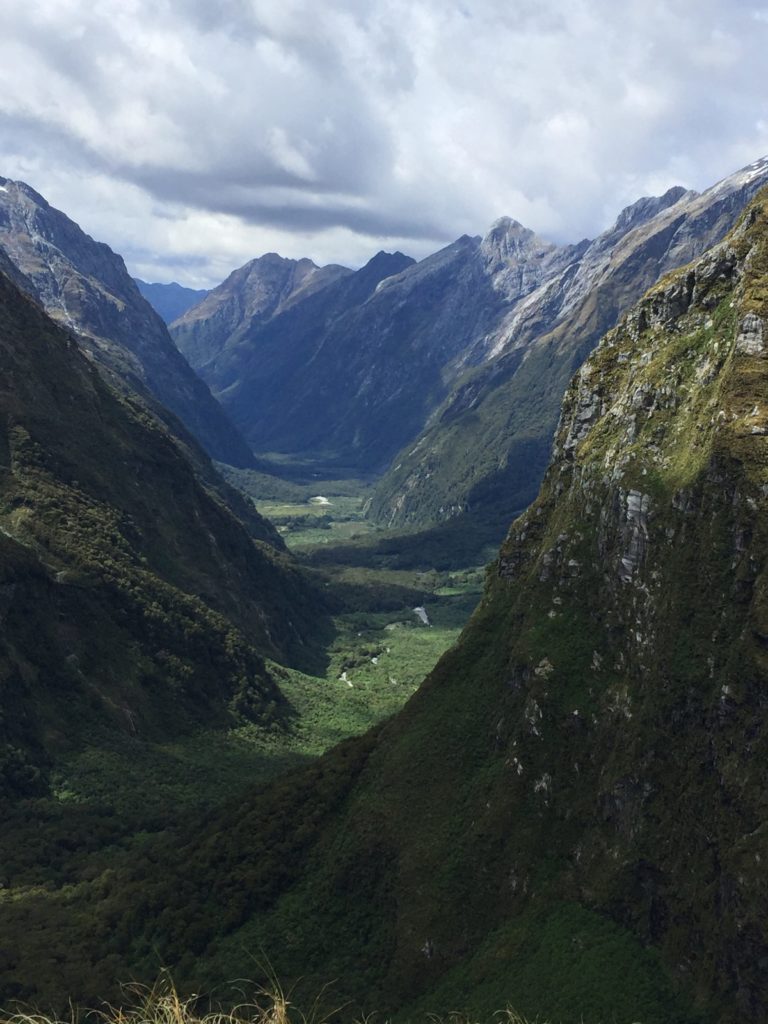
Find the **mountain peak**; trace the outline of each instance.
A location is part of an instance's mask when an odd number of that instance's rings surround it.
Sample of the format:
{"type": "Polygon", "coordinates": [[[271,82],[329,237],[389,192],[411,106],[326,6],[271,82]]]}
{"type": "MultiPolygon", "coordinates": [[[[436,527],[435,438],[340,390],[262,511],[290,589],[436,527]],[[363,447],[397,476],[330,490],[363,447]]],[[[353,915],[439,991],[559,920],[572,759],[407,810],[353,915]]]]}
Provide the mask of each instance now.
{"type": "Polygon", "coordinates": [[[625,233],[637,226],[648,221],[664,210],[674,205],[684,198],[694,198],[697,194],[678,185],[670,188],[660,197],[642,197],[623,209],[616,220],[613,231],[625,233]]]}
{"type": "Polygon", "coordinates": [[[415,260],[399,251],[391,252],[379,250],[357,273],[366,277],[370,274],[374,274],[380,279],[395,275],[415,264],[415,260]]]}
{"type": "Polygon", "coordinates": [[[499,234],[516,234],[533,235],[533,232],[514,218],[507,216],[501,216],[490,226],[488,235],[499,234]]]}
{"type": "Polygon", "coordinates": [[[41,304],[54,320],[77,335],[81,344],[111,383],[129,394],[139,394],[163,423],[173,413],[172,432],[181,431],[181,422],[202,443],[211,456],[239,466],[251,466],[254,457],[205,386],[190,369],[173,344],[160,317],[153,310],[127,272],[123,259],[105,244],[95,241],[64,213],[54,207],[26,183],[6,180],[0,195],[0,245],[21,274],[30,281],[41,304]]]}

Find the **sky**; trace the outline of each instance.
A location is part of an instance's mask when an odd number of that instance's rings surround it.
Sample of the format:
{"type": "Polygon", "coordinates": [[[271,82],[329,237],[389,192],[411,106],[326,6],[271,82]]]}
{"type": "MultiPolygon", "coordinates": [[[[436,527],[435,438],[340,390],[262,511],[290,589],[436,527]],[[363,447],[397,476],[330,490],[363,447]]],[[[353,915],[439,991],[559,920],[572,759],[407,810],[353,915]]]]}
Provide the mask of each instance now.
{"type": "Polygon", "coordinates": [[[266,251],[357,267],[383,247],[421,258],[462,234],[484,234],[495,219],[508,214],[553,241],[568,242],[597,235],[631,201],[678,184],[700,190],[768,152],[768,4],[735,0],[264,0],[0,0],[0,176],[26,181],[93,235],[123,255],[132,273],[147,280],[211,287],[236,267],[266,251]]]}

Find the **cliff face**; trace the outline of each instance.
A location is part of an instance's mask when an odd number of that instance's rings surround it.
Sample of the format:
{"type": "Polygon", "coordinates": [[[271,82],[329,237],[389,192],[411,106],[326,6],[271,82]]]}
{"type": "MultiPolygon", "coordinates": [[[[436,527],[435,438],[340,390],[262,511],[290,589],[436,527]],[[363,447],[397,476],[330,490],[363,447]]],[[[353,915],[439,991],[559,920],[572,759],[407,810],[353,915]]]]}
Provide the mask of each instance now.
{"type": "MultiPolygon", "coordinates": [[[[551,463],[538,498],[514,524],[489,577],[485,598],[463,635],[400,715],[375,734],[324,758],[309,795],[300,779],[285,782],[277,804],[266,794],[225,813],[184,848],[187,886],[183,904],[166,890],[177,928],[151,932],[168,956],[179,955],[185,932],[203,927],[219,902],[232,910],[226,937],[210,933],[196,952],[214,978],[238,963],[239,949],[268,948],[273,965],[284,977],[341,978],[344,992],[383,1009],[490,1011],[506,1002],[545,1018],[668,1021],[762,1021],[768,1012],[768,888],[765,873],[768,637],[768,200],[763,193],[730,238],[693,265],[662,281],[608,334],[568,387],[551,463]],[[296,823],[296,840],[286,840],[277,814],[296,823]],[[245,848],[244,835],[261,836],[259,853],[245,848]]],[[[140,898],[129,885],[118,900],[140,898]]]]}
{"type": "Polygon", "coordinates": [[[78,226],[27,185],[2,178],[0,182],[0,244],[21,273],[31,282],[36,296],[54,321],[77,333],[84,347],[116,387],[144,396],[155,414],[163,419],[165,409],[170,410],[214,458],[240,467],[253,465],[253,456],[203,382],[198,379],[171,340],[164,323],[144,298],[129,275],[121,257],[83,232],[78,226]]]}
{"type": "Polygon", "coordinates": [[[465,514],[487,518],[501,531],[511,515],[533,500],[547,464],[562,395],[571,376],[607,329],[661,276],[691,260],[722,239],[768,175],[768,161],[759,161],[699,195],[674,188],[661,198],[642,200],[625,210],[611,229],[581,249],[564,270],[548,277],[497,323],[489,340],[485,360],[454,382],[451,393],[431,417],[425,430],[396,457],[374,492],[370,512],[373,519],[395,525],[422,524],[465,514]]]}

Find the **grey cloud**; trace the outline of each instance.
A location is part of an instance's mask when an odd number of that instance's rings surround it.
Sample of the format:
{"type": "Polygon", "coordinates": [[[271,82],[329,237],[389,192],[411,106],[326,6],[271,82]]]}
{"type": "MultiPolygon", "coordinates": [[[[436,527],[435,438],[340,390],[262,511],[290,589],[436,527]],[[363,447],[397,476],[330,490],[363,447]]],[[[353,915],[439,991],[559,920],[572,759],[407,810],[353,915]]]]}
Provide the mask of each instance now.
{"type": "MultiPolygon", "coordinates": [[[[226,214],[267,233],[323,239],[345,231],[373,247],[386,238],[445,241],[465,232],[478,233],[500,214],[510,214],[559,241],[595,234],[638,194],[678,184],[700,188],[768,150],[766,117],[768,20],[762,6],[730,0],[631,0],[619,6],[610,0],[462,0],[328,0],[322,5],[306,0],[177,0],[167,3],[72,0],[67,4],[11,0],[0,49],[0,149],[54,168],[57,184],[70,173],[72,195],[78,175],[97,174],[151,196],[147,209],[167,206],[169,240],[173,219],[226,214]]],[[[184,266],[185,253],[156,253],[156,262],[184,266]]],[[[106,240],[120,249],[120,236],[106,240]]]]}

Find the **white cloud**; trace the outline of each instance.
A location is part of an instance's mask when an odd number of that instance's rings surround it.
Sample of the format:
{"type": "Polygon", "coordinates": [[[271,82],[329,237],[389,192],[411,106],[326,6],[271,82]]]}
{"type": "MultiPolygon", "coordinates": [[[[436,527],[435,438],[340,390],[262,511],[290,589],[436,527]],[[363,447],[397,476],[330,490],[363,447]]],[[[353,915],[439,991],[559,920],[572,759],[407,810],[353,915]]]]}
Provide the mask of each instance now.
{"type": "Polygon", "coordinates": [[[131,269],[145,277],[208,285],[250,257],[266,251],[357,264],[381,247],[401,248],[419,257],[464,232],[481,233],[500,214],[508,214],[557,240],[573,240],[600,231],[627,202],[677,183],[700,188],[768,151],[766,120],[768,18],[762,5],[731,0],[630,0],[620,5],[604,0],[328,0],[217,0],[5,0],[0,52],[0,174],[25,179],[89,230],[125,254],[131,269]]]}

